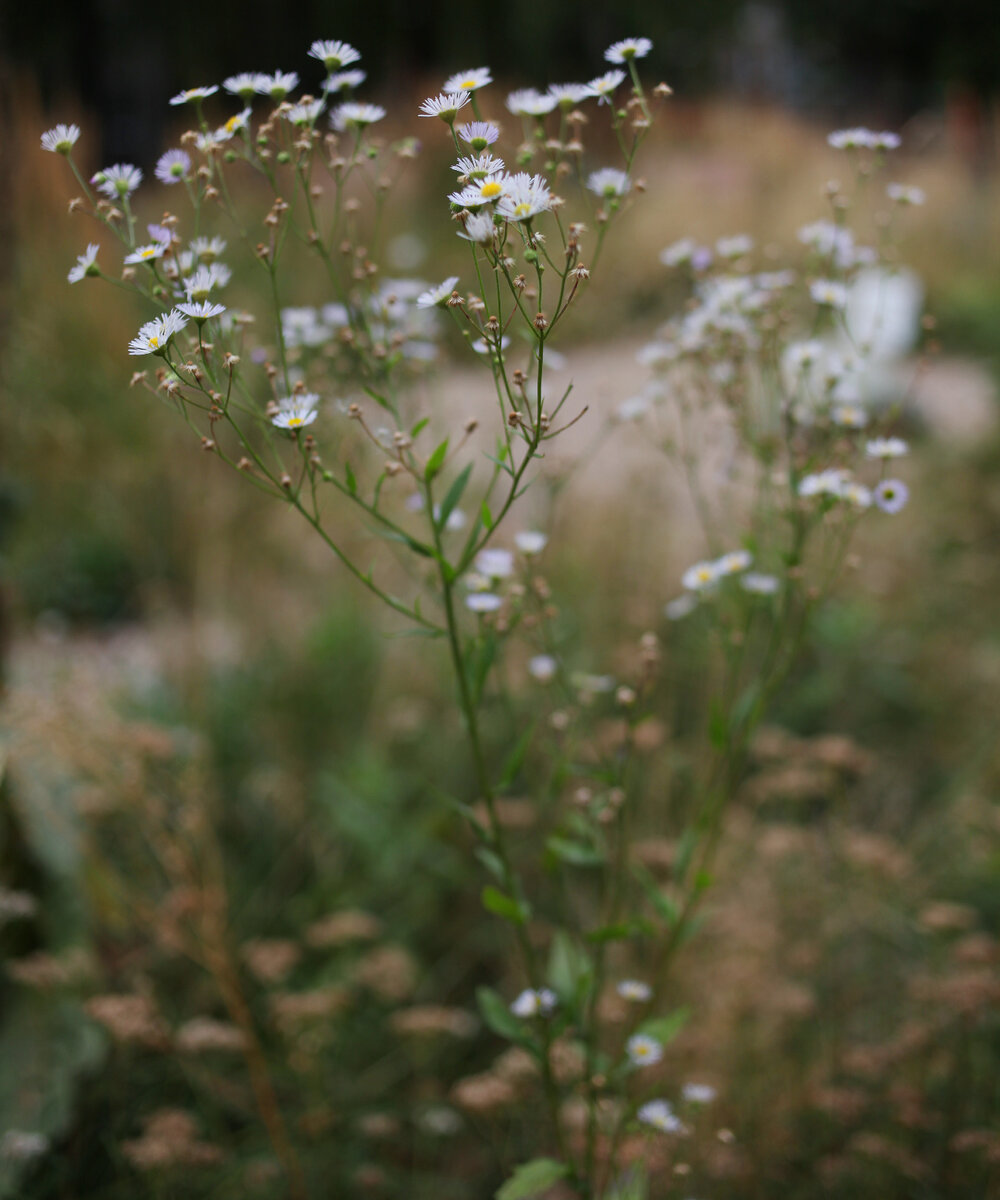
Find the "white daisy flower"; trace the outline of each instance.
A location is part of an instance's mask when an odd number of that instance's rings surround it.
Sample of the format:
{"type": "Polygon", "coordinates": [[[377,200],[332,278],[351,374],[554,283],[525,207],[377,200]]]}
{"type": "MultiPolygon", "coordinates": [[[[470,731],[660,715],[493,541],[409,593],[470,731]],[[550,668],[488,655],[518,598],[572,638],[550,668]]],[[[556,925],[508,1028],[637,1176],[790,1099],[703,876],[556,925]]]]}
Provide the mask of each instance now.
{"type": "Polygon", "coordinates": [[[364,70],[354,69],[347,71],[339,72],[328,76],[324,84],[324,90],[328,93],[349,91],[358,88],[368,76],[364,70]]]}
{"type": "Polygon", "coordinates": [[[810,283],[810,294],[815,303],[839,309],[846,308],[848,297],[847,289],[844,284],[832,280],[821,279],[810,283]]]}
{"type": "Polygon", "coordinates": [[[497,205],[497,212],[508,220],[518,222],[530,219],[542,212],[550,210],[552,203],[552,197],[547,184],[541,175],[533,176],[523,172],[505,178],[505,190],[497,205]]]}
{"type": "Polygon", "coordinates": [[[68,282],[73,283],[79,282],[88,276],[98,276],[100,271],[96,264],[96,256],[99,250],[99,244],[88,244],[86,252],[78,257],[76,266],[71,269],[68,275],[68,282]]]}
{"type": "Polygon", "coordinates": [[[844,469],[830,468],[821,472],[808,474],[803,477],[799,482],[797,490],[799,496],[806,498],[821,495],[828,495],[840,498],[844,487],[849,480],[849,473],[844,469]]]}
{"type": "Polygon", "coordinates": [[[640,1066],[652,1065],[661,1060],[663,1053],[662,1044],[656,1039],[647,1035],[637,1034],[629,1038],[626,1044],[626,1054],[633,1065],[640,1066]]]}
{"type": "Polygon", "coordinates": [[[485,548],[478,553],[474,562],[475,569],[483,576],[490,579],[497,579],[506,578],[512,575],[514,570],[514,556],[510,551],[498,548],[485,548]]]}
{"type": "Polygon", "coordinates": [[[183,149],[171,149],[164,153],[158,160],[154,172],[157,179],[167,185],[176,184],[187,178],[191,170],[191,158],[183,149]]]}
{"type": "Polygon", "coordinates": [[[675,621],[683,619],[692,613],[698,606],[697,596],[691,591],[680,595],[666,604],[664,608],[664,615],[668,620],[675,621]]]}
{"type": "Polygon", "coordinates": [[[207,265],[199,266],[192,275],[183,281],[185,290],[189,301],[198,301],[207,299],[214,288],[225,286],[231,277],[231,271],[225,264],[214,262],[207,265]]]}
{"type": "Polygon", "coordinates": [[[825,347],[820,341],[813,339],[791,343],[787,347],[783,356],[786,369],[792,376],[797,376],[801,373],[810,369],[822,361],[825,353],[825,347]]]}
{"type": "Polygon", "coordinates": [[[650,985],[639,980],[627,979],[619,982],[616,986],[617,994],[627,1000],[638,1003],[645,1003],[652,997],[652,989],[650,985]]]}
{"type": "Polygon", "coordinates": [[[426,117],[438,117],[450,125],[454,123],[457,112],[468,103],[470,98],[470,93],[464,89],[457,92],[441,94],[427,99],[420,106],[419,115],[426,117]]]}
{"type": "Polygon", "coordinates": [[[885,460],[906,455],[909,448],[907,442],[900,438],[878,438],[870,440],[866,443],[866,457],[885,460]]]}
{"type": "Polygon", "coordinates": [[[662,264],[671,268],[691,262],[698,248],[697,243],[691,238],[683,238],[662,250],[659,257],[662,264]]]}
{"type": "Polygon", "coordinates": [[[293,124],[300,126],[313,124],[323,110],[324,101],[321,97],[290,106],[283,114],[286,120],[293,124]]]}
{"type": "Polygon", "coordinates": [[[516,533],[514,539],[517,549],[527,556],[537,555],[543,551],[548,541],[547,535],[541,531],[525,530],[516,533]]]}
{"type": "Polygon", "coordinates": [[[215,94],[219,90],[217,85],[191,88],[182,91],[170,99],[169,103],[173,106],[179,106],[189,103],[198,102],[215,94]]]}
{"type": "Polygon", "coordinates": [[[753,250],[754,244],[753,238],[747,235],[737,235],[719,239],[716,243],[716,252],[722,258],[736,259],[745,256],[753,250]]]}
{"type": "Polygon", "coordinates": [[[341,104],[331,113],[330,120],[334,128],[339,131],[343,131],[349,126],[361,128],[374,123],[386,117],[386,110],[381,106],[368,103],[346,102],[341,104]]]}
{"type": "Polygon", "coordinates": [[[143,177],[141,169],[131,164],[115,164],[96,173],[91,179],[91,183],[97,186],[98,190],[112,200],[127,197],[139,187],[143,177]]]}
{"type": "Polygon", "coordinates": [[[653,47],[652,41],[644,36],[637,38],[627,38],[614,43],[605,51],[604,59],[610,63],[621,64],[630,60],[647,56],[653,47]]]}
{"type": "Polygon", "coordinates": [[[451,296],[459,277],[449,277],[441,283],[421,293],[416,299],[416,307],[421,309],[437,307],[443,305],[451,296]]]}
{"type": "Polygon", "coordinates": [[[271,422],[275,427],[290,430],[295,430],[309,425],[314,422],[318,414],[319,394],[305,393],[283,398],[278,401],[278,410],[271,418],[271,422]]]}
{"type": "Polygon", "coordinates": [[[554,98],[558,106],[564,108],[570,108],[593,95],[588,85],[580,83],[563,83],[550,85],[547,93],[554,98]]]}
{"type": "Polygon", "coordinates": [[[599,104],[610,103],[611,96],[617,88],[625,79],[625,72],[614,69],[588,82],[588,88],[589,94],[598,98],[599,104]]]}
{"type": "Polygon", "coordinates": [[[226,306],[207,300],[196,302],[178,303],[177,309],[200,324],[209,319],[220,315],[226,311],[226,306]]]}
{"type": "Polygon", "coordinates": [[[702,591],[711,587],[719,581],[720,573],[716,562],[703,561],[695,564],[688,568],[682,576],[682,586],[691,591],[702,591]]]}
{"type": "Polygon", "coordinates": [[[557,996],[549,987],[540,989],[527,989],[521,992],[517,998],[510,1004],[510,1011],[515,1015],[522,1018],[549,1015],[557,1005],[557,996]]]}
{"type": "Polygon", "coordinates": [[[872,491],[867,486],[855,481],[848,481],[843,486],[840,494],[842,499],[863,510],[870,508],[873,501],[872,491]]]}
{"type": "Polygon", "coordinates": [[[759,595],[773,595],[779,590],[780,582],[776,576],[757,572],[749,571],[740,576],[740,585],[746,592],[759,595]]]}
{"type": "Polygon", "coordinates": [[[740,550],[722,555],[714,564],[719,577],[736,574],[745,570],[752,564],[752,556],[748,551],[740,550]]]}
{"type": "Polygon", "coordinates": [[[709,1085],[697,1083],[688,1083],[683,1086],[682,1093],[683,1099],[689,1103],[702,1104],[709,1104],[717,1098],[717,1090],[709,1085]]]}
{"type": "Polygon", "coordinates": [[[210,263],[216,259],[226,250],[227,241],[218,235],[210,237],[201,236],[193,239],[190,243],[190,248],[192,252],[201,262],[210,263]]]}
{"type": "Polygon", "coordinates": [[[558,670],[557,660],[553,656],[546,654],[532,656],[528,663],[528,672],[535,680],[541,683],[548,683],[554,678],[558,670]]]}
{"type": "Polygon", "coordinates": [[[454,74],[447,79],[443,85],[442,89],[444,93],[453,93],[463,91],[471,92],[488,85],[493,81],[488,67],[481,67],[454,74]]]}
{"type": "Polygon", "coordinates": [[[886,190],[888,197],[896,203],[905,206],[919,206],[924,204],[926,199],[925,192],[919,187],[905,185],[898,183],[888,183],[886,190]]]}
{"type": "Polygon", "coordinates": [[[507,187],[508,177],[499,173],[494,173],[483,178],[475,180],[459,191],[448,194],[449,202],[463,208],[477,208],[487,204],[495,203],[504,193],[507,187]]]}
{"type": "Polygon", "coordinates": [[[129,345],[129,353],[133,355],[164,354],[170,341],[187,323],[186,318],[175,310],[144,324],[136,337],[132,339],[129,345]]]}
{"type": "Polygon", "coordinates": [[[81,132],[79,127],[75,124],[66,124],[61,123],[41,135],[41,147],[48,151],[68,155],[79,138],[81,132]]]}
{"type": "Polygon", "coordinates": [[[298,73],[294,71],[288,72],[275,71],[273,74],[259,73],[255,76],[255,90],[260,94],[269,96],[276,101],[281,101],[298,86],[299,80],[298,73]]]}
{"type": "Polygon", "coordinates": [[[882,480],[875,488],[873,494],[873,499],[876,506],[883,511],[889,514],[898,513],[907,503],[909,496],[908,487],[902,481],[894,479],[882,480]]]}
{"type": "Polygon", "coordinates": [[[627,173],[614,168],[605,168],[590,174],[587,183],[588,189],[605,198],[620,197],[629,191],[632,185],[627,173]]]}
{"type": "Polygon", "coordinates": [[[652,408],[652,403],[649,397],[638,393],[617,405],[616,414],[617,419],[624,422],[628,422],[637,420],[649,413],[652,408]]]}
{"type": "MultiPolygon", "coordinates": [[[[471,341],[470,345],[474,352],[481,355],[496,354],[497,350],[497,346],[495,340],[488,340],[484,337],[471,341]]],[[[510,345],[510,338],[505,335],[501,337],[499,349],[501,353],[507,349],[510,345]]]]}
{"type": "Polygon", "coordinates": [[[124,263],[130,265],[154,261],[162,257],[167,247],[163,242],[158,241],[147,245],[139,247],[124,259],[124,263]]]}
{"type": "Polygon", "coordinates": [[[247,101],[258,89],[259,74],[252,72],[242,72],[224,79],[223,86],[224,90],[247,101]]]}
{"type": "Polygon", "coordinates": [[[345,42],[336,40],[317,40],[312,43],[308,55],[317,59],[323,63],[328,72],[333,72],[360,60],[361,56],[357,50],[345,42]]]}
{"type": "Polygon", "coordinates": [[[640,1107],[637,1112],[637,1119],[643,1124],[649,1125],[661,1132],[672,1133],[683,1133],[684,1127],[681,1121],[677,1118],[668,1102],[661,1099],[648,1102],[640,1107]]]}
{"type": "Polygon", "coordinates": [[[475,121],[457,127],[457,133],[462,140],[471,145],[475,151],[481,152],[498,140],[499,136],[499,130],[497,126],[489,122],[481,121],[475,121]]]}
{"type": "Polygon", "coordinates": [[[858,430],[865,427],[868,423],[869,418],[867,413],[859,404],[839,404],[831,411],[831,417],[834,423],[845,428],[858,430]]]}
{"type": "Polygon", "coordinates": [[[231,139],[231,134],[222,127],[213,131],[199,131],[195,138],[195,145],[199,152],[207,156],[219,151],[224,144],[231,139]]]}
{"type": "Polygon", "coordinates": [[[495,594],[486,592],[475,592],[466,596],[465,603],[468,609],[478,614],[490,613],[499,610],[503,602],[501,597],[495,594]]]}
{"type": "Polygon", "coordinates": [[[853,150],[865,148],[873,148],[873,140],[874,136],[871,131],[863,127],[844,129],[831,132],[827,138],[828,144],[833,148],[838,149],[853,150]]]}
{"type": "Polygon", "coordinates": [[[503,172],[505,164],[503,160],[493,157],[488,151],[474,156],[462,156],[451,168],[458,174],[476,179],[489,175],[503,172]]]}
{"type": "Polygon", "coordinates": [[[880,150],[894,150],[899,148],[901,144],[901,139],[899,135],[894,132],[888,131],[871,132],[871,145],[873,149],[880,150]]]}
{"type": "Polygon", "coordinates": [[[230,137],[239,132],[247,128],[252,112],[251,107],[246,107],[238,113],[229,118],[224,124],[219,132],[224,132],[230,137]]]}
{"type": "Polygon", "coordinates": [[[557,103],[555,97],[550,94],[543,94],[532,88],[516,90],[508,94],[505,102],[508,109],[513,115],[525,115],[539,117],[546,115],[553,111],[557,103]]]}

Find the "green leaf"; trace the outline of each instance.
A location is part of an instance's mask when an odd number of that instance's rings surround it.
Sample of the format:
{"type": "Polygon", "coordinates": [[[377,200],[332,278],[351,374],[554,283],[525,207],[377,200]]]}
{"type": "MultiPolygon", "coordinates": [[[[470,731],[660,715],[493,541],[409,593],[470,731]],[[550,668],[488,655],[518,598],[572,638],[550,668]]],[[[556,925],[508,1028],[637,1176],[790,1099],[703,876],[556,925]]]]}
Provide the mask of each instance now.
{"type": "MultiPolygon", "coordinates": [[[[475,856],[495,878],[502,880],[505,874],[502,861],[493,851],[482,846],[475,850],[475,856]]],[[[469,818],[475,821],[476,827],[480,830],[480,834],[484,839],[488,836],[488,832],[476,818],[469,818]]]]}
{"type": "Polygon", "coordinates": [[[601,865],[605,860],[605,856],[602,851],[588,844],[556,836],[552,836],[546,840],[546,848],[557,860],[576,866],[591,867],[601,865]]]}
{"type": "Polygon", "coordinates": [[[513,1176],[502,1185],[495,1195],[495,1200],[531,1200],[568,1175],[568,1167],[554,1159],[541,1158],[535,1159],[516,1168],[513,1176]]]}
{"type": "Polygon", "coordinates": [[[680,1032],[689,1019],[691,1009],[684,1007],[665,1017],[651,1019],[643,1023],[638,1032],[642,1034],[653,1038],[665,1046],[671,1042],[680,1032]]]}
{"type": "Polygon", "coordinates": [[[487,502],[484,500],[481,506],[480,515],[483,526],[488,531],[492,530],[494,522],[487,502]]]}
{"type": "Polygon", "coordinates": [[[526,921],[529,914],[525,904],[515,900],[491,885],[487,885],[483,890],[481,898],[485,908],[496,915],[517,925],[523,925],[526,921]]]}
{"type": "Polygon", "coordinates": [[[558,931],[553,938],[550,954],[547,976],[550,985],[564,1004],[571,1009],[583,999],[589,987],[593,972],[591,961],[587,952],[563,931],[558,931]]]}
{"type": "Polygon", "coordinates": [[[491,988],[482,986],[477,989],[476,995],[480,1012],[487,1027],[500,1036],[519,1043],[525,1041],[525,1030],[520,1020],[513,1015],[500,996],[491,988]]]}
{"type": "Polygon", "coordinates": [[[728,742],[729,726],[725,713],[718,700],[713,700],[711,704],[708,730],[710,742],[713,748],[720,751],[724,750],[728,742]]]}
{"type": "Polygon", "coordinates": [[[472,464],[468,464],[452,483],[440,507],[440,511],[437,519],[438,529],[444,529],[451,514],[459,502],[471,475],[472,469],[472,464]]]}
{"type": "Polygon", "coordinates": [[[536,727],[534,722],[520,737],[505,761],[503,766],[497,788],[501,793],[513,783],[520,770],[534,735],[536,727]]]}
{"type": "Polygon", "coordinates": [[[428,460],[424,472],[425,479],[428,483],[439,473],[445,461],[448,451],[449,439],[445,438],[435,449],[428,460]]]}
{"type": "Polygon", "coordinates": [[[679,841],[674,866],[674,874],[679,879],[683,879],[686,874],[699,839],[697,830],[690,826],[682,835],[679,841]]]}
{"type": "Polygon", "coordinates": [[[358,486],[356,478],[349,462],[345,463],[345,476],[347,488],[352,495],[356,495],[358,486]]]}
{"type": "Polygon", "coordinates": [[[610,1190],[605,1193],[603,1200],[648,1200],[648,1177],[644,1168],[637,1166],[632,1168],[615,1181],[610,1190]]]}
{"type": "Polygon", "coordinates": [[[675,925],[679,917],[679,911],[676,904],[666,893],[662,892],[651,874],[642,864],[636,863],[633,867],[633,873],[643,890],[650,903],[659,916],[670,926],[675,925]]]}
{"type": "Polygon", "coordinates": [[[415,439],[429,423],[429,418],[425,417],[416,422],[412,428],[410,434],[411,438],[415,439]]]}

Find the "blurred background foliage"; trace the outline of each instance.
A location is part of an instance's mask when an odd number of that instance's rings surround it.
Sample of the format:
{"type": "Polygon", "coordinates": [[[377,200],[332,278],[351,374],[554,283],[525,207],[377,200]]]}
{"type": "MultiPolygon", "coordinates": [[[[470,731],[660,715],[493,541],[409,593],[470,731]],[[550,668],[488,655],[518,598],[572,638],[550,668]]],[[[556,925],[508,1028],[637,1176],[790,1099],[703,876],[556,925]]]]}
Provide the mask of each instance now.
{"type": "MultiPolygon", "coordinates": [[[[0,1194],[33,1199],[282,1195],[279,1168],[260,1118],[226,987],[238,977],[288,1126],[315,1195],[492,1196],[501,1156],[531,1153],[533,1112],[515,1063],[497,1063],[498,1041],[469,1023],[476,986],[515,990],[501,933],[482,922],[479,867],[445,797],[470,795],[471,779],[436,648],[387,636],[352,587],[287,518],[203,456],[178,424],[128,385],[124,347],[142,315],[120,296],[68,288],[64,276],[86,238],[66,211],[64,165],[37,150],[40,129],[86,113],[85,162],[133,158],[148,171],[173,128],[172,92],[243,69],[299,69],[313,36],[342,36],[363,50],[372,95],[405,114],[452,69],[488,61],[505,85],[595,74],[607,43],[630,32],[653,37],[655,69],[677,92],[642,164],[649,190],[565,350],[571,358],[600,330],[613,376],[674,305],[655,253],[674,238],[747,232],[786,245],[820,210],[821,183],[838,167],[822,136],[847,119],[903,128],[900,174],[929,192],[905,251],[924,279],[940,352],[925,359],[903,429],[914,445],[912,503],[891,530],[864,534],[857,567],[815,628],[799,672],[780,696],[736,808],[705,929],[688,950],[679,995],[700,1014],[667,1056],[668,1078],[709,1078],[721,1097],[684,1152],[692,1195],[946,1199],[1000,1194],[1000,826],[996,806],[1000,769],[1000,440],[997,429],[1000,240],[995,111],[1000,24],[979,0],[745,4],[506,5],[502,21],[473,20],[466,8],[383,3],[334,12],[326,5],[172,8],[162,21],[117,0],[61,8],[6,4],[0,12],[0,227],[0,619],[7,681],[0,804],[0,885],[36,896],[36,913],[0,924],[0,1131],[38,1129],[54,1140],[50,1156],[0,1154],[0,1194]],[[204,1014],[228,1024],[224,1033],[189,1028],[204,1014]]],[[[695,541],[684,515],[647,480],[649,520],[629,524],[614,499],[638,486],[611,463],[606,481],[583,485],[559,508],[548,577],[585,670],[615,666],[647,627],[664,637],[663,707],[682,727],[703,682],[704,647],[658,616],[695,541]]],[[[434,147],[403,198],[424,230],[439,220],[434,147]]],[[[669,878],[668,832],[652,813],[639,847],[649,868],[669,878]]],[[[428,234],[430,276],[446,275],[447,230],[428,234]]],[[[649,779],[686,769],[649,742],[649,779]]],[[[510,723],[525,720],[530,698],[519,694],[510,723]]]]}

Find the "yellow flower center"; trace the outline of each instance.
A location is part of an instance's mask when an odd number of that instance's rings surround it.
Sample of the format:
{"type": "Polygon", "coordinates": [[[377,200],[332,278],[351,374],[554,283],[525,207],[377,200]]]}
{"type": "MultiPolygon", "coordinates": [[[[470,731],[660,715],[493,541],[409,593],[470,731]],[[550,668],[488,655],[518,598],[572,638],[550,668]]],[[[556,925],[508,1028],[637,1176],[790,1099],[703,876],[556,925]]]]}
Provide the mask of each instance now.
{"type": "Polygon", "coordinates": [[[148,259],[156,256],[156,247],[150,246],[140,251],[142,258],[148,259]]]}
{"type": "Polygon", "coordinates": [[[484,199],[489,200],[493,199],[501,193],[503,189],[500,183],[492,181],[483,185],[481,189],[481,195],[484,199]]]}
{"type": "Polygon", "coordinates": [[[523,217],[530,215],[531,209],[531,205],[527,202],[522,202],[516,206],[514,211],[516,216],[523,217]]]}
{"type": "Polygon", "coordinates": [[[476,80],[470,78],[463,81],[460,86],[461,89],[470,89],[475,88],[476,84],[476,80]]]}
{"type": "Polygon", "coordinates": [[[288,417],[288,421],[287,423],[289,428],[295,428],[300,427],[303,423],[302,417],[297,416],[288,417]]]}
{"type": "Polygon", "coordinates": [[[240,115],[235,115],[225,122],[225,128],[228,132],[232,132],[240,126],[240,115]]]}
{"type": "Polygon", "coordinates": [[[149,347],[152,349],[158,348],[159,344],[159,339],[155,336],[151,336],[148,340],[149,347]]]}

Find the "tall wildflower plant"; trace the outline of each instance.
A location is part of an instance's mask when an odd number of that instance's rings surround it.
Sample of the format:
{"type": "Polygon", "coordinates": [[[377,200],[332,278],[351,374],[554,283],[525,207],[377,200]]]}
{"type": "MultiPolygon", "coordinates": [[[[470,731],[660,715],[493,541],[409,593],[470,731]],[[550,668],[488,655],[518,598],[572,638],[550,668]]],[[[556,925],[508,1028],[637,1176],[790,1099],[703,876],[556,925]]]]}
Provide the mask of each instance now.
{"type": "Polygon", "coordinates": [[[364,79],[357,50],[340,41],[316,41],[308,53],[323,73],[312,94],[300,94],[297,73],[247,74],[177,94],[171,103],[192,113],[192,127],[152,172],[174,206],[155,224],[142,226],[133,203],[144,172],[130,163],[110,166],[86,180],[73,159],[79,129],[61,125],[43,135],[43,148],[65,156],[82,192],[70,205],[99,224],[107,242],[89,244],[68,276],[73,285],[98,277],[148,302],[150,315],[127,347],[139,367],[131,380],[171,406],[209,452],[308,523],[362,589],[447,650],[478,793],[453,802],[477,839],[485,909],[510,927],[524,990],[506,997],[485,987],[477,995],[484,1022],[530,1064],[545,1120],[535,1125],[535,1158],[511,1165],[502,1200],[539,1195],[556,1185],[588,1200],[662,1195],[713,1088],[662,1074],[666,1046],[690,1017],[671,1003],[671,970],[709,887],[724,817],[743,772],[752,734],[796,662],[811,615],[838,579],[855,527],[870,514],[893,515],[907,502],[907,487],[892,467],[907,450],[866,390],[882,339],[877,293],[893,276],[878,265],[903,208],[921,202],[918,190],[890,183],[877,246],[859,243],[847,220],[898,142],[894,135],[849,129],[829,138],[849,158],[857,188],[829,187],[827,217],[804,229],[791,266],[761,268],[749,237],[729,237],[708,248],[685,238],[662,252],[664,267],[687,278],[689,304],[639,356],[653,374],[648,387],[618,410],[672,456],[691,487],[706,549],[664,608],[664,629],[640,638],[630,678],[572,673],[538,568],[548,534],[535,528],[509,532],[512,512],[549,444],[583,416],[551,382],[551,347],[601,262],[603,242],[640,193],[634,162],[668,87],[644,87],[639,70],[652,44],[636,37],[609,47],[605,72],[587,82],[516,91],[497,104],[486,67],[457,73],[419,107],[424,130],[450,144],[456,161],[441,187],[441,219],[468,248],[465,274],[435,282],[385,278],[378,264],[397,170],[419,151],[414,136],[389,144],[377,135],[387,111],[354,96],[364,79]],[[683,788],[641,771],[637,751],[654,719],[677,744],[684,724],[663,719],[659,669],[665,636],[715,642],[702,752],[683,788]],[[414,381],[427,372],[440,317],[455,323],[495,391],[491,453],[473,457],[470,439],[481,417],[446,431],[414,408],[414,381]],[[354,556],[327,516],[332,493],[412,565],[410,590],[401,596],[354,556]],[[505,685],[501,666],[510,647],[526,655],[542,713],[516,735],[484,738],[483,717],[505,685]],[[744,470],[740,489],[705,482],[695,443],[708,411],[729,430],[744,470]],[[504,809],[513,790],[532,792],[545,837],[527,848],[512,841],[504,809]],[[635,851],[639,832],[652,828],[673,838],[666,884],[635,851]],[[254,312],[229,303],[235,251],[243,278],[256,271],[266,301],[254,312]],[[608,124],[616,162],[589,161],[584,131],[608,124]]]}

